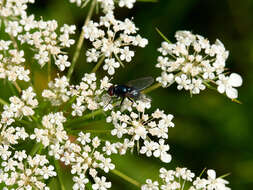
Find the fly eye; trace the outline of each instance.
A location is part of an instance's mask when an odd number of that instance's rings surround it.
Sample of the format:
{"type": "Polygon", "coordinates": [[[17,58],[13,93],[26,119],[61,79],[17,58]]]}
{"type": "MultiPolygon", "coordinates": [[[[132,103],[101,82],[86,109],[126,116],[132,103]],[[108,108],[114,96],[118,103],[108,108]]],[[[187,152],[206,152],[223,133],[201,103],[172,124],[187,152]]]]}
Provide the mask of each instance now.
{"type": "Polygon", "coordinates": [[[111,86],[108,90],[108,94],[111,96],[115,95],[114,94],[114,86],[111,86]]]}

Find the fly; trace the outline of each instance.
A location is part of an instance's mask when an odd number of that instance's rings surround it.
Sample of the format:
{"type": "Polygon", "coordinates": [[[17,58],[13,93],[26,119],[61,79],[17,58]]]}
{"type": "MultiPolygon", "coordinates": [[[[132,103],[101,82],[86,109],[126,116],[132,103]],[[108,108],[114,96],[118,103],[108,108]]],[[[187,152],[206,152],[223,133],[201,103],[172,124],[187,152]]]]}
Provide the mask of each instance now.
{"type": "Polygon", "coordinates": [[[125,99],[126,98],[130,100],[132,102],[141,98],[141,91],[150,86],[154,81],[153,77],[144,77],[134,80],[132,80],[125,84],[113,85],[108,89],[108,93],[110,96],[114,96],[122,98],[120,105],[120,107],[125,99]]]}

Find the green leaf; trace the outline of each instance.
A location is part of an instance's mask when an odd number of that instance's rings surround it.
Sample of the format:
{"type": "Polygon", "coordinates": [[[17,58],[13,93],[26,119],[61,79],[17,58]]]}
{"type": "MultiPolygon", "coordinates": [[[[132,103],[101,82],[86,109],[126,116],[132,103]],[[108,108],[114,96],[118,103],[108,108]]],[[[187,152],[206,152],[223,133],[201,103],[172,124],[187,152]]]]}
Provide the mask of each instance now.
{"type": "Polygon", "coordinates": [[[62,174],[63,172],[60,165],[59,161],[54,159],[54,163],[57,173],[58,179],[61,189],[62,190],[66,190],[65,185],[64,187],[64,183],[63,180],[64,182],[62,174]]]}

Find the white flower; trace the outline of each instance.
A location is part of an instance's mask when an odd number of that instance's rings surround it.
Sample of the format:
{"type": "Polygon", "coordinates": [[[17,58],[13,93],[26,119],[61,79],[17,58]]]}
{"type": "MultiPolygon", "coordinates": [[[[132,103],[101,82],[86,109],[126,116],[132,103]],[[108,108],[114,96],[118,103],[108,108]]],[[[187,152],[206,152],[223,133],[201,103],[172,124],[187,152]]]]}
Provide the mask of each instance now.
{"type": "Polygon", "coordinates": [[[124,47],[124,49],[120,49],[120,54],[121,52],[120,58],[122,61],[127,60],[125,61],[130,62],[133,56],[134,56],[134,52],[129,50],[129,47],[124,47]]]}
{"type": "Polygon", "coordinates": [[[108,173],[110,171],[108,170],[113,170],[115,167],[115,165],[111,163],[111,159],[109,158],[105,158],[100,161],[102,161],[99,165],[100,168],[104,170],[104,172],[108,173]]]}
{"type": "Polygon", "coordinates": [[[119,6],[122,7],[126,6],[126,7],[130,9],[134,7],[133,6],[136,1],[137,0],[120,0],[119,2],[119,6]]]}
{"type": "Polygon", "coordinates": [[[60,78],[55,78],[54,82],[52,81],[50,81],[48,85],[49,87],[49,89],[47,89],[43,90],[42,95],[45,99],[49,100],[53,106],[58,106],[62,104],[63,103],[68,101],[70,97],[69,96],[70,93],[68,87],[69,89],[69,84],[68,80],[66,76],[64,76],[60,78]]]}
{"type": "Polygon", "coordinates": [[[151,141],[152,142],[146,141],[144,141],[144,145],[146,146],[142,146],[140,152],[142,154],[146,154],[147,158],[148,157],[152,156],[152,152],[156,149],[158,148],[158,143],[151,141]]]}
{"type": "Polygon", "coordinates": [[[107,155],[109,155],[117,153],[117,148],[116,150],[115,144],[111,144],[108,140],[107,142],[106,140],[105,145],[102,149],[105,153],[106,152],[107,155]]]}
{"type": "Polygon", "coordinates": [[[105,59],[105,63],[103,67],[104,70],[108,70],[108,74],[111,75],[113,75],[115,72],[115,68],[119,68],[120,66],[119,62],[115,61],[115,59],[113,58],[111,59],[105,59]]]}
{"type": "Polygon", "coordinates": [[[97,177],[94,178],[95,182],[96,183],[92,185],[92,188],[95,190],[105,190],[109,188],[111,188],[111,182],[106,182],[106,179],[103,175],[101,178],[97,177]]]}
{"type": "Polygon", "coordinates": [[[170,183],[169,182],[174,180],[175,171],[171,170],[167,170],[164,168],[162,168],[158,171],[160,171],[160,175],[159,175],[161,179],[163,179],[166,183],[170,183]]]}
{"type": "Polygon", "coordinates": [[[171,155],[166,152],[169,150],[169,145],[163,144],[166,142],[162,139],[160,139],[159,142],[159,144],[157,148],[153,153],[154,156],[156,157],[160,157],[160,158],[163,162],[168,163],[171,161],[171,155]]]}
{"type": "Polygon", "coordinates": [[[68,56],[66,55],[59,55],[57,61],[56,59],[55,63],[61,71],[64,71],[65,69],[65,67],[70,67],[71,63],[66,60],[68,60],[68,56]]]}
{"type": "Polygon", "coordinates": [[[141,186],[141,190],[159,190],[158,184],[159,185],[157,181],[152,182],[152,180],[148,179],[146,180],[146,184],[141,186]]]}
{"type": "Polygon", "coordinates": [[[10,35],[14,36],[14,37],[18,35],[18,33],[22,32],[23,29],[22,28],[17,21],[8,21],[7,24],[8,22],[6,29],[5,27],[5,32],[10,34],[10,35]]]}
{"type": "Polygon", "coordinates": [[[182,76],[177,76],[175,79],[175,80],[178,84],[177,88],[179,89],[177,90],[182,90],[184,88],[185,90],[189,90],[190,88],[191,80],[187,78],[188,77],[184,74],[180,75],[182,76]]]}
{"type": "Polygon", "coordinates": [[[186,168],[176,168],[175,176],[179,178],[181,177],[183,179],[187,181],[192,181],[192,180],[195,176],[195,174],[191,172],[191,171],[186,168]]]}
{"type": "Polygon", "coordinates": [[[219,190],[230,190],[230,188],[226,187],[226,184],[230,183],[229,182],[221,178],[216,178],[216,172],[214,170],[210,169],[208,170],[207,171],[208,177],[208,181],[209,181],[207,186],[207,190],[214,190],[212,189],[219,190]]]}
{"type": "Polygon", "coordinates": [[[73,189],[76,190],[80,190],[78,189],[85,190],[85,185],[90,181],[84,176],[86,175],[82,174],[78,176],[74,176],[73,179],[73,181],[76,183],[73,185],[73,189]]]}
{"type": "Polygon", "coordinates": [[[80,136],[76,139],[83,145],[87,144],[85,143],[90,143],[91,141],[90,137],[90,133],[85,133],[85,134],[82,132],[80,132],[78,136],[80,136]]]}
{"type": "Polygon", "coordinates": [[[240,87],[242,84],[242,80],[241,76],[235,73],[233,73],[229,76],[219,75],[219,80],[217,81],[218,89],[217,87],[218,92],[222,93],[226,92],[227,97],[231,98],[232,99],[236,99],[238,97],[238,93],[236,89],[232,87],[240,87]]]}
{"type": "Polygon", "coordinates": [[[122,138],[123,135],[128,133],[128,130],[126,129],[127,125],[126,123],[118,124],[119,123],[115,124],[115,129],[112,130],[111,133],[114,137],[116,134],[118,138],[122,138]]]}

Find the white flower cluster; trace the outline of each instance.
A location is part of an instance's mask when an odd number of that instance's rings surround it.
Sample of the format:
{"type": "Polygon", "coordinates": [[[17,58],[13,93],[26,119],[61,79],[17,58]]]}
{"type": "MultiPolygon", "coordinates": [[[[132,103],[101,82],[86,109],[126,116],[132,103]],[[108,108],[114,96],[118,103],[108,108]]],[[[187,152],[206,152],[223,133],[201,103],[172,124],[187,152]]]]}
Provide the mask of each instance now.
{"type": "Polygon", "coordinates": [[[73,108],[72,115],[75,116],[82,116],[84,111],[87,109],[91,111],[96,110],[100,108],[104,108],[106,110],[111,109],[113,105],[106,103],[109,101],[104,98],[104,93],[111,85],[109,82],[109,77],[105,77],[100,81],[100,85],[99,88],[96,82],[97,80],[95,73],[88,74],[86,73],[79,85],[74,86],[72,90],[72,96],[76,96],[76,100],[72,105],[72,110],[73,108]]]}
{"type": "Polygon", "coordinates": [[[103,155],[109,155],[118,153],[117,147],[119,149],[121,148],[121,144],[117,143],[113,144],[107,141],[103,147],[101,141],[98,137],[91,139],[90,137],[90,133],[86,133],[80,132],[77,139],[73,140],[68,136],[63,126],[63,124],[66,120],[61,111],[56,113],[51,113],[47,115],[42,118],[42,122],[43,128],[34,128],[34,134],[30,135],[30,139],[36,139],[37,142],[41,142],[44,147],[48,147],[50,156],[54,156],[55,159],[62,161],[66,165],[71,165],[71,172],[74,176],[73,179],[74,183],[73,189],[85,189],[85,185],[89,182],[87,175],[91,176],[95,182],[92,186],[94,190],[95,189],[106,189],[111,187],[111,182],[106,182],[106,178],[103,176],[100,178],[97,170],[100,169],[107,173],[115,168],[115,164],[111,163],[111,158],[107,158],[103,155]]]}
{"type": "Polygon", "coordinates": [[[47,21],[40,20],[40,21],[33,20],[32,31],[26,31],[26,33],[18,35],[18,39],[23,43],[27,43],[33,47],[33,49],[35,48],[36,53],[34,57],[42,67],[47,63],[51,61],[52,56],[55,62],[60,71],[64,71],[66,67],[70,67],[70,63],[68,60],[68,56],[63,54],[65,53],[61,50],[64,48],[69,47],[74,44],[75,41],[69,37],[70,34],[74,34],[76,27],[73,25],[70,26],[65,24],[60,29],[60,35],[57,34],[58,25],[57,21],[53,20],[47,21]]]}
{"type": "MultiPolygon", "coordinates": [[[[5,27],[5,32],[11,36],[14,41],[17,39],[22,43],[20,44],[27,43],[32,46],[32,50],[36,52],[34,57],[42,67],[43,66],[50,61],[53,56],[54,62],[61,71],[65,70],[65,67],[70,67],[70,62],[68,62],[68,56],[64,55],[63,48],[69,47],[74,44],[74,40],[70,38],[70,34],[74,34],[76,28],[74,24],[70,26],[66,24],[60,28],[60,35],[57,34],[58,25],[55,20],[45,21],[41,20],[37,21],[34,15],[27,15],[26,11],[27,7],[27,3],[34,3],[34,0],[6,0],[4,4],[0,8],[0,16],[2,16],[5,27]]],[[[21,51],[22,55],[24,53],[21,51]]]]}
{"type": "Polygon", "coordinates": [[[112,122],[115,128],[111,132],[112,135],[116,135],[118,138],[122,138],[124,134],[125,135],[129,135],[130,137],[127,142],[129,142],[131,146],[128,147],[133,147],[134,143],[139,143],[141,139],[144,142],[140,150],[138,150],[141,154],[145,154],[149,157],[153,155],[155,157],[159,157],[163,162],[167,163],[171,161],[171,156],[172,155],[168,154],[169,149],[169,145],[164,142],[168,137],[168,128],[174,127],[174,123],[172,121],[173,115],[169,114],[167,115],[162,111],[158,109],[153,113],[151,115],[145,114],[145,109],[150,108],[150,103],[144,103],[138,100],[137,103],[134,103],[133,106],[137,111],[132,111],[126,114],[124,114],[119,111],[116,112],[112,111],[111,116],[107,117],[107,122],[112,122]],[[158,138],[160,140],[157,142],[153,141],[154,137],[158,138]]]}
{"type": "Polygon", "coordinates": [[[160,171],[160,177],[162,181],[161,185],[156,181],[155,180],[153,183],[151,179],[147,179],[145,185],[142,185],[141,190],[160,190],[158,189],[165,190],[217,190],[230,190],[230,188],[226,186],[229,182],[221,178],[216,178],[216,173],[215,171],[211,169],[207,170],[207,179],[205,178],[198,177],[194,180],[195,174],[186,168],[176,168],[176,170],[166,170],[165,168],[161,168],[160,171]],[[189,187],[187,187],[186,182],[190,183],[192,185],[189,187]]]}
{"type": "Polygon", "coordinates": [[[32,0],[6,0],[4,1],[0,1],[0,16],[3,18],[7,19],[11,17],[12,18],[14,17],[26,15],[27,4],[29,3],[33,3],[36,1],[32,0]]]}
{"type": "Polygon", "coordinates": [[[49,189],[44,182],[44,180],[46,180],[52,177],[56,176],[56,172],[54,170],[54,166],[50,165],[49,166],[49,162],[46,157],[47,156],[37,154],[33,157],[29,155],[28,156],[24,150],[22,151],[15,151],[14,155],[9,158],[8,160],[1,162],[1,166],[4,168],[0,171],[0,183],[1,183],[5,184],[5,188],[12,189],[25,189],[30,190],[34,189],[32,188],[49,190],[49,189]]]}
{"type": "Polygon", "coordinates": [[[64,129],[63,124],[66,120],[66,118],[64,117],[62,112],[59,112],[55,113],[51,113],[47,115],[43,116],[42,120],[42,124],[44,128],[35,128],[34,130],[34,134],[30,135],[31,140],[36,139],[37,142],[41,142],[45,148],[51,144],[54,144],[59,142],[61,143],[66,141],[67,139],[68,141],[68,136],[65,130],[64,129]]]}
{"type": "MultiPolygon", "coordinates": [[[[100,5],[104,12],[105,13],[107,13],[113,11],[115,8],[115,3],[117,3],[119,7],[126,7],[130,9],[133,8],[134,4],[137,1],[135,0],[116,0],[118,1],[114,0],[96,0],[99,5],[100,5]]],[[[93,1],[95,0],[69,0],[70,3],[76,3],[76,4],[78,7],[85,6],[88,2],[93,1]]]]}
{"type": "Polygon", "coordinates": [[[237,90],[233,87],[238,87],[242,85],[242,79],[240,75],[233,73],[227,77],[226,74],[225,63],[229,53],[226,50],[223,44],[217,39],[215,44],[210,44],[208,40],[203,37],[199,35],[195,35],[188,31],[178,31],[175,35],[177,42],[173,44],[166,42],[162,42],[161,47],[157,50],[163,55],[158,57],[158,63],[155,67],[161,68],[162,72],[161,76],[156,79],[164,88],[175,82],[179,85],[176,87],[180,90],[184,89],[189,90],[191,94],[198,94],[208,86],[217,85],[220,93],[226,92],[227,97],[235,100],[238,96],[237,90]]]}
{"type": "Polygon", "coordinates": [[[14,122],[14,119],[20,119],[24,116],[31,116],[35,114],[34,110],[38,105],[38,101],[35,97],[36,95],[33,90],[31,86],[27,89],[22,91],[22,94],[21,99],[16,96],[13,96],[9,98],[10,102],[11,102],[10,105],[4,105],[4,110],[1,115],[2,116],[1,123],[9,125],[14,122]]]}
{"type": "Polygon", "coordinates": [[[105,190],[111,187],[111,182],[107,182],[105,176],[99,177],[99,170],[103,170],[106,174],[107,173],[115,168],[115,164],[111,163],[111,158],[107,158],[106,155],[110,156],[109,155],[117,153],[116,144],[112,144],[107,141],[104,146],[100,146],[102,145],[101,141],[98,137],[90,138],[90,133],[85,133],[80,132],[77,139],[75,143],[72,143],[68,140],[64,146],[63,145],[64,151],[63,149],[64,155],[59,159],[67,165],[71,164],[71,172],[74,176],[73,178],[74,184],[73,189],[76,190],[80,189],[85,190],[85,186],[89,181],[88,176],[92,177],[95,183],[92,185],[92,189],[97,190],[101,189],[105,190]]]}
{"type": "Polygon", "coordinates": [[[0,156],[2,160],[6,160],[10,157],[11,153],[12,146],[19,143],[17,142],[20,140],[25,140],[28,136],[28,135],[23,127],[19,127],[15,126],[16,127],[10,126],[9,127],[6,123],[5,125],[0,124],[0,140],[1,138],[0,147],[0,156]]]}
{"type": "Polygon", "coordinates": [[[30,71],[29,70],[25,70],[23,63],[25,62],[24,53],[24,51],[23,50],[19,51],[11,48],[12,43],[13,42],[9,41],[0,40],[0,78],[5,79],[3,78],[7,78],[8,80],[13,82],[17,80],[21,80],[26,81],[26,82],[30,80],[29,75],[30,71]]]}
{"type": "Polygon", "coordinates": [[[54,79],[56,81],[50,81],[48,85],[49,89],[47,89],[43,90],[42,95],[45,99],[49,100],[53,106],[58,106],[68,101],[70,96],[69,85],[70,87],[68,80],[66,76],[64,76],[60,78],[59,77],[54,79]]]}
{"type": "Polygon", "coordinates": [[[139,35],[134,35],[137,33],[138,29],[132,21],[126,18],[125,21],[115,20],[113,13],[109,13],[104,16],[100,17],[100,22],[98,23],[91,21],[85,26],[83,27],[84,33],[84,37],[92,42],[93,48],[89,49],[86,54],[88,62],[97,62],[100,57],[105,57],[105,63],[102,68],[107,71],[109,75],[115,74],[115,68],[119,68],[123,61],[130,62],[134,55],[134,51],[130,50],[130,45],[134,46],[145,47],[149,41],[147,39],[143,38],[139,35]]]}

